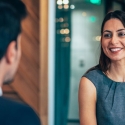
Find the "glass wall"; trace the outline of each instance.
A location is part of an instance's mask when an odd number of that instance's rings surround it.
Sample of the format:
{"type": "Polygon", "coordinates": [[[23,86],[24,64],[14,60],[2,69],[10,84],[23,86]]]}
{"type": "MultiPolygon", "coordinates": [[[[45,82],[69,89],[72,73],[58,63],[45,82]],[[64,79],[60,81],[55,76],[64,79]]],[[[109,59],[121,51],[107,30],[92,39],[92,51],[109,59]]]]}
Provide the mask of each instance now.
{"type": "Polygon", "coordinates": [[[109,11],[118,9],[123,10],[124,10],[124,6],[123,2],[120,3],[119,1],[115,0],[116,1],[112,0],[111,1],[107,0],[56,0],[56,17],[55,24],[56,22],[55,33],[55,39],[56,37],[55,44],[55,105],[54,110],[55,108],[55,114],[54,125],[79,125],[79,121],[78,100],[78,91],[79,83],[80,79],[82,76],[89,68],[98,64],[100,52],[100,36],[101,24],[105,14],[109,11]]]}
{"type": "Polygon", "coordinates": [[[69,108],[69,112],[68,116],[69,122],[77,121],[79,120],[78,109],[78,91],[79,83],[80,79],[82,76],[89,68],[98,64],[98,60],[100,52],[100,31],[101,23],[103,19],[104,15],[104,5],[103,1],[98,4],[93,4],[89,2],[84,2],[81,0],[81,2],[75,1],[72,3],[75,7],[71,12],[71,27],[72,31],[71,36],[71,45],[70,50],[71,54],[70,59],[70,73],[70,95],[69,108]]]}

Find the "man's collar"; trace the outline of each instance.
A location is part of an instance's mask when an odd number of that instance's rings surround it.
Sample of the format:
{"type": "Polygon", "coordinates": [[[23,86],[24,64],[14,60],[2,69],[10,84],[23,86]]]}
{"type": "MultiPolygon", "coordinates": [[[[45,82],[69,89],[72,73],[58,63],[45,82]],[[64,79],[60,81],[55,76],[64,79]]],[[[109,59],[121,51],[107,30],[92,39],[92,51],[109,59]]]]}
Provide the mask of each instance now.
{"type": "Polygon", "coordinates": [[[0,96],[4,95],[3,94],[1,86],[0,89],[0,96]]]}

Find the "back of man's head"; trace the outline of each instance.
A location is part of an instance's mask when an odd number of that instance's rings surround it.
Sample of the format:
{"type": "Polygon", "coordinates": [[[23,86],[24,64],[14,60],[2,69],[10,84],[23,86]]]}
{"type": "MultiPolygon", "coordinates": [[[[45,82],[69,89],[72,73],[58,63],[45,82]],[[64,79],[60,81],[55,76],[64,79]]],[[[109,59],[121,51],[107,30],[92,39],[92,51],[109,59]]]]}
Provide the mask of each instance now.
{"type": "Polygon", "coordinates": [[[17,38],[21,31],[21,22],[23,18],[27,15],[26,8],[24,4],[21,0],[0,0],[0,61],[5,54],[9,45],[12,41],[15,41],[16,43],[17,38]]]}

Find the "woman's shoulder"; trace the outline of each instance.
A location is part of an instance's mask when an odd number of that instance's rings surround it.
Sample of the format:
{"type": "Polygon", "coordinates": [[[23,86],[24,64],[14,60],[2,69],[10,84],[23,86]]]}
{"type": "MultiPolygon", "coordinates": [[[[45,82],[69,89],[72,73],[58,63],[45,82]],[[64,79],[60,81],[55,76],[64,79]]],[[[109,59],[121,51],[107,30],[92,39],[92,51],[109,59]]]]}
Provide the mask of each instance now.
{"type": "Polygon", "coordinates": [[[97,65],[93,67],[88,70],[87,71],[83,76],[84,77],[88,76],[91,77],[96,76],[96,77],[103,74],[102,73],[102,72],[100,68],[99,69],[99,65],[97,65]]]}
{"type": "Polygon", "coordinates": [[[102,82],[103,74],[101,70],[98,65],[96,66],[95,66],[89,69],[82,77],[82,78],[86,78],[92,82],[96,87],[99,85],[97,84],[102,82]]]}

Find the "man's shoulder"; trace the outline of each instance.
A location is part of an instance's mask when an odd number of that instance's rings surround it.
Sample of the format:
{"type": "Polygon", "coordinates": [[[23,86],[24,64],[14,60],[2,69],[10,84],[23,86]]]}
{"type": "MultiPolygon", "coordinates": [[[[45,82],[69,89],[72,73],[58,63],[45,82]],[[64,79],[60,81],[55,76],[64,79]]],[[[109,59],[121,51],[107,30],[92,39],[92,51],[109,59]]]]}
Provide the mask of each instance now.
{"type": "Polygon", "coordinates": [[[40,121],[38,116],[34,111],[32,108],[25,104],[24,104],[14,101],[11,100],[3,97],[0,97],[0,121],[1,123],[1,119],[3,123],[7,123],[7,125],[29,125],[27,124],[32,125],[40,125],[40,121]],[[6,120],[3,120],[4,119],[6,120]]]}

